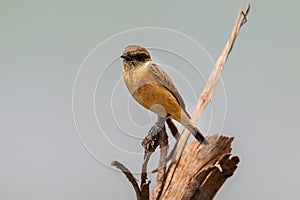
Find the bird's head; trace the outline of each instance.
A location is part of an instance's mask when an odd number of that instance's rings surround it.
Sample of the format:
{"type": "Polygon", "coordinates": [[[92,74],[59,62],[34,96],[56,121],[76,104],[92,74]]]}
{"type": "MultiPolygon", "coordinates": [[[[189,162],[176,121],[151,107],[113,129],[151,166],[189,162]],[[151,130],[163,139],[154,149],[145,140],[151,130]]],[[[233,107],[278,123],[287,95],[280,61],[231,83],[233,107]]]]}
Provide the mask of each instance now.
{"type": "Polygon", "coordinates": [[[121,57],[123,59],[124,69],[126,70],[133,69],[137,67],[141,66],[145,63],[152,60],[149,52],[144,48],[140,46],[135,45],[131,45],[126,47],[121,57]]]}

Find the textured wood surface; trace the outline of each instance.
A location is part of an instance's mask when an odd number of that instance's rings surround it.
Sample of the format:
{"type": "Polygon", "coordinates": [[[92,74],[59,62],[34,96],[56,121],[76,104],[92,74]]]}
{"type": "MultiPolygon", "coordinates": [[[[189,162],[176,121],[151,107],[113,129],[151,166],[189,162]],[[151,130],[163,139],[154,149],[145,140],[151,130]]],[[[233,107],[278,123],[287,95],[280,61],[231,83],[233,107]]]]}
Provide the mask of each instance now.
{"type": "Polygon", "coordinates": [[[198,141],[193,142],[186,147],[177,165],[176,170],[173,175],[169,174],[168,178],[165,182],[164,188],[160,199],[166,200],[187,199],[212,199],[218,190],[227,178],[231,176],[237,167],[239,160],[236,156],[231,157],[231,143],[234,139],[231,137],[227,137],[217,134],[215,134],[208,138],[209,145],[201,145],[198,141]]]}

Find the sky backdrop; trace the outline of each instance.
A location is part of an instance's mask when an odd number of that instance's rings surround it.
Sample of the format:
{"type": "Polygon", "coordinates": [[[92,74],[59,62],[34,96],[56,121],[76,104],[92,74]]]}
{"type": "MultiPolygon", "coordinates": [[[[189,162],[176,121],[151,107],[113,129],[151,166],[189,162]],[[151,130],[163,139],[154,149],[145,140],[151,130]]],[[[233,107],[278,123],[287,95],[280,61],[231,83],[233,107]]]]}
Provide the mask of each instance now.
{"type": "MultiPolygon", "coordinates": [[[[134,1],[36,1],[0,1],[0,122],[0,196],[0,200],[47,199],[67,200],[134,199],[135,195],[131,186],[122,174],[108,166],[111,160],[120,160],[135,172],[139,171],[143,150],[140,143],[145,134],[155,120],[155,116],[139,106],[131,99],[121,79],[122,64],[118,57],[122,52],[126,45],[133,43],[148,47],[155,60],[163,66],[173,78],[187,105],[187,109],[190,114],[213,65],[213,61],[217,59],[228,38],[239,7],[245,8],[248,2],[252,5],[247,24],[242,29],[223,72],[222,80],[210,104],[200,119],[197,125],[207,136],[216,132],[235,137],[233,144],[233,154],[238,155],[241,160],[234,175],[228,179],[215,198],[219,200],[286,199],[296,199],[300,194],[298,188],[300,158],[298,154],[300,111],[300,82],[298,77],[300,72],[298,56],[300,48],[299,1],[134,1]],[[140,27],[160,27],[165,29],[153,31],[118,33],[140,27]],[[75,97],[72,112],[72,92],[74,88],[75,97]],[[74,122],[73,115],[77,120],[77,130],[74,122]]],[[[154,157],[150,165],[154,168],[156,163],[154,157]]],[[[150,176],[154,182],[156,176],[150,176]]]]}

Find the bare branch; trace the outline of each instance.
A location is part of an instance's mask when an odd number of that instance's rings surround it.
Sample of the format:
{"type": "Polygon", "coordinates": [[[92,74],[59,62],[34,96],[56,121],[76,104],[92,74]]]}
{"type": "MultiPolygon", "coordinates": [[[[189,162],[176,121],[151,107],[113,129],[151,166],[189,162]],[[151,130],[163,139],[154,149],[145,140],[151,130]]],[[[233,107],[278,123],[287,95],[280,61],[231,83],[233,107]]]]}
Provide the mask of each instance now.
{"type": "MultiPolygon", "coordinates": [[[[224,67],[226,61],[232,49],[242,25],[246,23],[246,18],[248,14],[250,9],[250,5],[248,5],[245,12],[241,8],[239,11],[229,39],[215,64],[215,66],[211,73],[205,86],[199,98],[195,109],[192,116],[192,120],[195,122],[197,121],[203,112],[211,98],[216,88],[221,76],[222,71],[224,67]]],[[[182,154],[187,142],[188,138],[190,134],[186,129],[184,129],[177,143],[174,155],[173,156],[172,162],[169,167],[162,196],[162,199],[168,199],[168,197],[172,197],[172,199],[179,199],[178,195],[174,194],[174,187],[176,191],[177,189],[184,190],[185,186],[181,179],[185,179],[185,177],[180,177],[180,175],[177,177],[178,174],[185,174],[180,167],[182,164],[182,154]]],[[[191,158],[195,153],[189,151],[191,158]]],[[[206,156],[210,156],[212,152],[207,152],[206,156]]],[[[186,165],[187,160],[184,160],[184,165],[186,165]]],[[[185,155],[188,155],[188,152],[185,152],[185,155]]],[[[185,172],[189,173],[193,174],[193,172],[185,172]]],[[[207,145],[211,147],[211,144],[207,145]]],[[[209,148],[204,146],[203,148],[209,148]]]]}
{"type": "Polygon", "coordinates": [[[140,187],[142,188],[144,184],[145,185],[147,182],[147,168],[148,162],[153,152],[145,152],[144,156],[144,160],[142,166],[141,179],[141,183],[140,187]]]}
{"type": "MultiPolygon", "coordinates": [[[[203,90],[200,96],[195,109],[192,115],[192,119],[195,123],[197,121],[203,112],[210,100],[216,88],[221,76],[222,71],[224,67],[226,61],[232,49],[237,37],[240,30],[240,29],[245,22],[247,14],[248,14],[250,9],[250,5],[248,5],[245,12],[244,13],[240,7],[240,9],[237,15],[237,17],[229,39],[215,64],[215,66],[208,79],[206,85],[203,90]]],[[[177,161],[181,155],[182,152],[190,134],[190,132],[186,129],[184,129],[181,135],[173,158],[173,162],[177,161]]]]}
{"type": "Polygon", "coordinates": [[[141,192],[138,185],[136,180],[135,178],[129,170],[124,165],[117,161],[112,161],[111,164],[111,166],[114,166],[123,172],[123,173],[127,178],[132,185],[136,193],[137,200],[141,200],[141,192]]]}
{"type": "MultiPolygon", "coordinates": [[[[167,159],[168,149],[168,138],[165,127],[161,132],[160,135],[160,154],[159,165],[157,170],[157,174],[156,181],[153,191],[152,190],[151,200],[157,200],[159,199],[164,185],[166,170],[167,159]]],[[[173,125],[175,126],[174,123],[173,125]]],[[[177,129],[176,126],[175,128],[177,129]]]]}

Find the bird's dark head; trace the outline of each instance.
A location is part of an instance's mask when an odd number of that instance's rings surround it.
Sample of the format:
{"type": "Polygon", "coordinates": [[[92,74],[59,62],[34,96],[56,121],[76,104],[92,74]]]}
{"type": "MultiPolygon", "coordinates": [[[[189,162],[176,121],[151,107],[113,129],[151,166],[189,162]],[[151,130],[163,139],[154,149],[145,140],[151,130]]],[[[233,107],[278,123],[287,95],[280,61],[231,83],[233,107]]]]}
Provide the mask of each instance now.
{"type": "Polygon", "coordinates": [[[151,57],[149,52],[144,48],[140,46],[135,45],[131,45],[126,47],[121,57],[123,59],[123,63],[125,68],[131,69],[135,67],[140,66],[149,61],[151,61],[151,57]]]}

